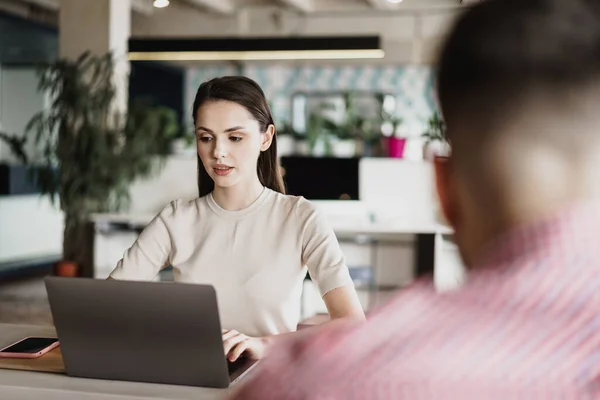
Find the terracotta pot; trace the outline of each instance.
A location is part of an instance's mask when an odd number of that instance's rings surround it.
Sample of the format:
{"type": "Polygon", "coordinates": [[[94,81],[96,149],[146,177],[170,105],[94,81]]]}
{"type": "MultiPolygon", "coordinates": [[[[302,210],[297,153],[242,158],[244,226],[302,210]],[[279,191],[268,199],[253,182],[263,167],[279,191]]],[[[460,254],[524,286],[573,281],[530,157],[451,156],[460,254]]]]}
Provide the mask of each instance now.
{"type": "Polygon", "coordinates": [[[449,177],[448,172],[448,157],[436,156],[433,159],[435,186],[435,217],[437,221],[449,226],[449,221],[443,210],[442,204],[448,202],[448,189],[449,185],[448,181],[449,177]]]}
{"type": "Polygon", "coordinates": [[[70,261],[63,261],[56,262],[54,274],[57,276],[66,277],[75,277],[79,276],[79,266],[77,263],[70,261]]]}

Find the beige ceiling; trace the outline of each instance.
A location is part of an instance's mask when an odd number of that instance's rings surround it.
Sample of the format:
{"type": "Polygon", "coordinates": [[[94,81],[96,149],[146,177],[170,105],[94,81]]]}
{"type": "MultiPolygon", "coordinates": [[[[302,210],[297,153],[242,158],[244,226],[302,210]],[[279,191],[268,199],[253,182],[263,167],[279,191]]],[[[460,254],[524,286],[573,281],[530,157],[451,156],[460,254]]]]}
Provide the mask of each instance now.
{"type": "Polygon", "coordinates": [[[165,9],[157,10],[150,17],[134,13],[132,21],[132,35],[136,37],[263,37],[375,35],[380,37],[382,47],[386,54],[385,58],[373,62],[388,63],[430,63],[435,57],[440,42],[457,15],[463,10],[459,0],[405,0],[395,7],[386,0],[171,0],[171,5],[165,9]]]}
{"type": "MultiPolygon", "coordinates": [[[[397,5],[384,0],[171,0],[171,5],[163,10],[152,7],[153,0],[131,0],[133,9],[131,29],[132,37],[212,37],[253,36],[264,37],[364,35],[376,35],[380,37],[386,57],[376,62],[387,63],[430,63],[434,58],[440,43],[457,15],[463,10],[460,0],[405,0],[397,5]]],[[[58,24],[57,17],[61,0],[0,0],[0,10],[6,10],[9,5],[15,13],[20,10],[22,17],[34,18],[44,14],[46,22],[58,24]]]]}
{"type": "Polygon", "coordinates": [[[333,12],[337,11],[341,12],[364,11],[375,10],[388,12],[395,10],[427,10],[460,6],[461,0],[403,0],[401,3],[395,4],[386,0],[170,0],[173,2],[177,1],[186,3],[190,5],[195,6],[207,12],[228,13],[232,13],[238,10],[249,7],[266,6],[278,6],[284,8],[296,10],[305,13],[333,12]]]}
{"type": "MultiPolygon", "coordinates": [[[[191,8],[202,13],[233,14],[247,8],[274,6],[303,13],[356,12],[380,11],[384,12],[395,11],[413,11],[418,10],[423,11],[456,7],[460,6],[461,0],[404,0],[398,4],[394,4],[386,0],[171,0],[172,5],[179,5],[191,8]]],[[[24,7],[56,12],[60,6],[60,0],[0,0],[0,8],[18,10],[19,6],[24,7]]],[[[131,0],[133,12],[143,15],[151,15],[156,12],[161,11],[152,7],[153,0],[131,0]]]]}

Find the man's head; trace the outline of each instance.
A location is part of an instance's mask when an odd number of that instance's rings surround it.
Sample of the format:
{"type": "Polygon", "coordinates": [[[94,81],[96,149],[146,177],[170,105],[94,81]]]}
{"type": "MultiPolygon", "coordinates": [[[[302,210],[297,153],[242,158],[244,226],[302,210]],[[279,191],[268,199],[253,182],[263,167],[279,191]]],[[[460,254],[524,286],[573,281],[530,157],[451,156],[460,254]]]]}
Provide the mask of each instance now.
{"type": "Polygon", "coordinates": [[[444,211],[457,232],[457,240],[468,266],[477,258],[485,244],[496,235],[518,225],[534,221],[565,206],[598,196],[597,174],[600,170],[600,0],[485,0],[463,14],[452,31],[441,53],[437,79],[438,95],[452,149],[452,157],[448,162],[436,165],[439,193],[444,211]]]}

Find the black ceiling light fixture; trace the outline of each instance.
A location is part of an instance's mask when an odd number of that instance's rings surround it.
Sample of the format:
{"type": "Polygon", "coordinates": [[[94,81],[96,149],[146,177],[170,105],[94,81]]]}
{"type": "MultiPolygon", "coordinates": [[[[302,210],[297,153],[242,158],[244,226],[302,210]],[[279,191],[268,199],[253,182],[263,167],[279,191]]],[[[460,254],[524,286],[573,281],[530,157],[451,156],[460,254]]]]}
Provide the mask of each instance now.
{"type": "Polygon", "coordinates": [[[350,36],[322,37],[306,36],[308,37],[244,38],[130,38],[129,43],[129,60],[134,61],[240,61],[263,60],[298,60],[321,59],[354,59],[383,58],[385,54],[380,45],[380,38],[376,36],[350,36]]]}

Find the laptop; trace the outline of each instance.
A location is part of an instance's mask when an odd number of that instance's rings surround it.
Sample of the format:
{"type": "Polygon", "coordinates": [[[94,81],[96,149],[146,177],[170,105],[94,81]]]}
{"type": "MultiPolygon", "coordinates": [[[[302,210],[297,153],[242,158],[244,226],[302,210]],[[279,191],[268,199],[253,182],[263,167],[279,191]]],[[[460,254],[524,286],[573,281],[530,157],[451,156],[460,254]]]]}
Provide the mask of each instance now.
{"type": "Polygon", "coordinates": [[[209,285],[101,280],[82,278],[48,277],[45,283],[67,375],[77,377],[220,388],[227,388],[243,377],[257,363],[246,358],[230,364],[225,356],[215,289],[209,285]]]}

